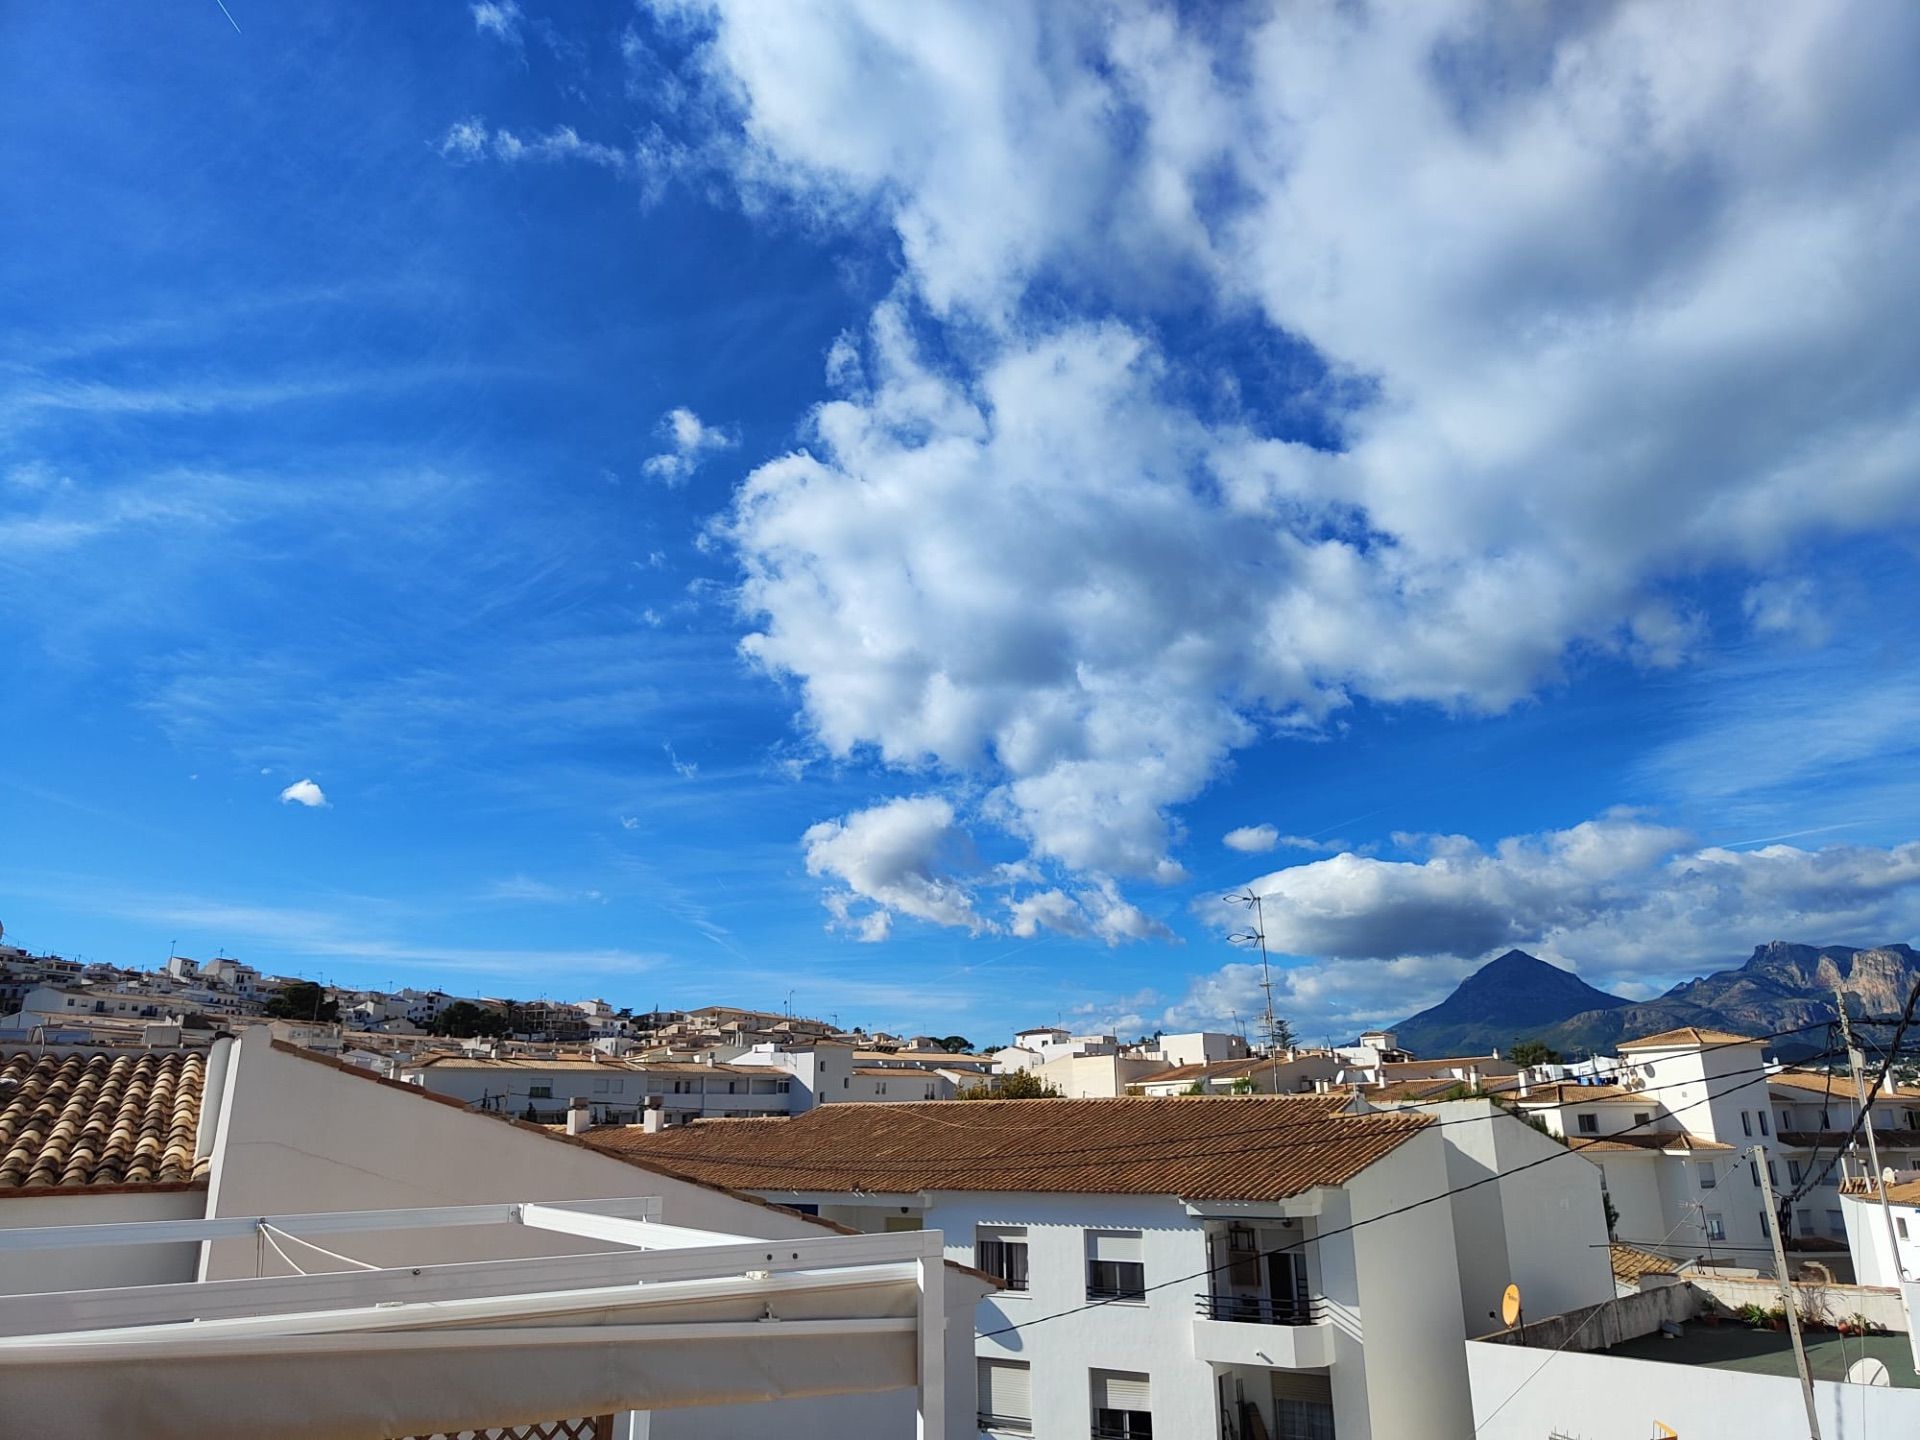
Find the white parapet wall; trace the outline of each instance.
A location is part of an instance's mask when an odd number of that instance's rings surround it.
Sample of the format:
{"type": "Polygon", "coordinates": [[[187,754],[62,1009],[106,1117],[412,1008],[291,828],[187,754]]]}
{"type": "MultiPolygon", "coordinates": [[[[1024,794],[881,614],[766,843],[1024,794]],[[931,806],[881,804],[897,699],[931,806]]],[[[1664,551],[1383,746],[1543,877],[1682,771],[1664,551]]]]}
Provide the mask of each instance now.
{"type": "MultiPolygon", "coordinates": [[[[1805,1440],[1808,1430],[1797,1379],[1701,1366],[1471,1341],[1466,1344],[1477,1440],[1537,1440],[1550,1435],[1578,1436],[1582,1440],[1646,1440],[1662,1424],[1686,1438],[1736,1436],[1743,1440],[1805,1440]]],[[[1920,1436],[1920,1390],[1814,1382],[1823,1437],[1920,1436]]]]}

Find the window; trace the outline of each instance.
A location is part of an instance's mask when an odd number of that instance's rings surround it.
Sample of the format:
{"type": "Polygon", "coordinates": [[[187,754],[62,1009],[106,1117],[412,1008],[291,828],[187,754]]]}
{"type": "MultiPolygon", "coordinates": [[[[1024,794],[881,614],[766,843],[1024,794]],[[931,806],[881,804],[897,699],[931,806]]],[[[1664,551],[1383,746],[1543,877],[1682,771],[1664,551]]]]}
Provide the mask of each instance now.
{"type": "Polygon", "coordinates": [[[1812,1212],[1808,1209],[1800,1209],[1795,1211],[1795,1233],[1801,1237],[1811,1236],[1813,1232],[1812,1212]]]}
{"type": "Polygon", "coordinates": [[[552,1099],[552,1087],[550,1082],[545,1084],[535,1083],[529,1085],[528,1093],[529,1099],[552,1099]]]}
{"type": "Polygon", "coordinates": [[[1836,1209],[1830,1209],[1826,1211],[1827,1224],[1829,1235],[1837,1238],[1845,1235],[1844,1217],[1841,1211],[1836,1209]]]}
{"type": "Polygon", "coordinates": [[[1789,1159],[1788,1164],[1789,1178],[1791,1183],[1797,1185],[1803,1180],[1803,1170],[1802,1163],[1796,1159],[1789,1159]]]}
{"type": "Polygon", "coordinates": [[[1756,1113],[1760,1134],[1764,1137],[1769,1135],[1768,1113],[1763,1110],[1756,1113]]]}
{"type": "Polygon", "coordinates": [[[1763,1210],[1759,1215],[1761,1233],[1764,1238],[1771,1238],[1771,1233],[1769,1219],[1763,1210]]]}
{"type": "Polygon", "coordinates": [[[1758,1164],[1756,1161],[1750,1160],[1749,1165],[1752,1184],[1756,1187],[1760,1185],[1760,1180],[1758,1164]]]}
{"type": "Polygon", "coordinates": [[[981,1226],[976,1230],[975,1266],[999,1279],[1009,1291],[1026,1292],[1029,1287],[1027,1230],[1023,1227],[997,1227],[981,1226]]]}
{"type": "Polygon", "coordinates": [[[594,1092],[603,1094],[608,1091],[608,1081],[604,1078],[594,1078],[592,1088],[594,1092]]]}
{"type": "Polygon", "coordinates": [[[1895,1223],[1898,1236],[1903,1240],[1909,1238],[1907,1220],[1903,1217],[1896,1217],[1895,1223]]]}
{"type": "Polygon", "coordinates": [[[1783,1131],[1791,1130],[1792,1126],[1790,1115],[1788,1111],[1784,1109],[1779,1112],[1779,1128],[1783,1131]]]}
{"type": "Polygon", "coordinates": [[[1703,1164],[1698,1167],[1700,1176],[1699,1183],[1702,1189],[1717,1188],[1717,1175],[1713,1164],[1703,1164]]]}
{"type": "Polygon", "coordinates": [[[1703,1217],[1706,1235],[1709,1240],[1724,1241],[1726,1236],[1724,1217],[1718,1213],[1706,1212],[1703,1217]]]}
{"type": "Polygon", "coordinates": [[[1633,1124],[1635,1128],[1644,1127],[1651,1123],[1652,1117],[1650,1112],[1634,1112],[1633,1124]]]}
{"type": "Polygon", "coordinates": [[[1771,1159],[1767,1161],[1767,1170],[1770,1183],[1777,1187],[1778,1183],[1778,1171],[1776,1162],[1771,1159]]]}
{"type": "Polygon", "coordinates": [[[1139,1232],[1089,1232],[1087,1236],[1087,1297],[1092,1300],[1142,1301],[1145,1297],[1144,1266],[1141,1253],[1141,1237],[1139,1232]]]}
{"type": "Polygon", "coordinates": [[[1832,1128],[1832,1124],[1829,1111],[1824,1108],[1821,1112],[1821,1129],[1828,1130],[1832,1128]]]}
{"type": "Polygon", "coordinates": [[[1743,1134],[1750,1136],[1753,1134],[1750,1111],[1742,1110],[1740,1113],[1741,1122],[1743,1130],[1743,1134]]]}
{"type": "Polygon", "coordinates": [[[1095,1370],[1090,1373],[1093,1418],[1092,1435],[1098,1440],[1151,1440],[1152,1430],[1149,1376],[1139,1373],[1095,1370]]]}
{"type": "Polygon", "coordinates": [[[1032,1431],[1032,1412],[1030,1363],[984,1357],[977,1360],[977,1421],[981,1429],[1029,1435],[1032,1431]]]}
{"type": "Polygon", "coordinates": [[[1582,1134],[1592,1134],[1597,1133],[1597,1116],[1591,1112],[1578,1114],[1577,1119],[1578,1132],[1582,1134]]]}

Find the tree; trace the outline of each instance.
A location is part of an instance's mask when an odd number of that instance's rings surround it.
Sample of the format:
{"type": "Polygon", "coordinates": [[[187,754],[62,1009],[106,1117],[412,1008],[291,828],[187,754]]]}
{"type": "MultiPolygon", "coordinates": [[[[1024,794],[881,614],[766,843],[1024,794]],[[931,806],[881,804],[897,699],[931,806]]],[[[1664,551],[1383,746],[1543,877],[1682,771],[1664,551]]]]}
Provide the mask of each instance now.
{"type": "Polygon", "coordinates": [[[970,1053],[973,1049],[973,1045],[966,1037],[958,1035],[949,1035],[938,1039],[934,1042],[941,1049],[949,1053],[970,1053]]]}
{"type": "Polygon", "coordinates": [[[339,1008],[337,1000],[325,998],[323,988],[312,981],[296,980],[285,985],[265,1002],[263,1013],[269,1018],[316,1023],[331,1023],[339,1021],[339,1008]]]}
{"type": "Polygon", "coordinates": [[[1052,1082],[1045,1080],[1028,1070],[1018,1070],[1003,1076],[997,1091],[984,1081],[960,1088],[956,1093],[956,1098],[965,1100],[998,1099],[1059,1098],[1062,1093],[1052,1082]]]}
{"type": "Polygon", "coordinates": [[[1527,1068],[1545,1064],[1558,1063],[1560,1054],[1536,1039],[1516,1042],[1510,1049],[1508,1058],[1518,1067],[1527,1068]]]}
{"type": "Polygon", "coordinates": [[[507,1018],[493,1011],[466,1001],[457,1001],[443,1010],[429,1025],[431,1033],[457,1038],[485,1037],[495,1038],[505,1035],[508,1025],[507,1018]]]}

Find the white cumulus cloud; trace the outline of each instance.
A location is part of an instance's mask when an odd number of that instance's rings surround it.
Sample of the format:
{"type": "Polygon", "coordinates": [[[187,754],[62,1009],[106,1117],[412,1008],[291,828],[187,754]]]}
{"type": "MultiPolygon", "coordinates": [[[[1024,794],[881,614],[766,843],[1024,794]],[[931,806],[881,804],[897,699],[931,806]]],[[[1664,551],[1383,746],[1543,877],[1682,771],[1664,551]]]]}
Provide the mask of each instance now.
{"type": "Polygon", "coordinates": [[[642,466],[645,473],[670,485],[684,484],[709,454],[733,447],[737,440],[726,431],[703,422],[692,410],[676,406],[661,419],[659,431],[672,447],[648,459],[642,466]]]}
{"type": "Polygon", "coordinates": [[[285,787],[279,794],[279,800],[283,803],[297,804],[309,808],[329,808],[330,804],[321,786],[310,779],[303,778],[285,787]]]}
{"type": "MultiPolygon", "coordinates": [[[[901,246],[900,290],[874,315],[863,356],[837,343],[832,368],[842,394],[813,415],[803,449],[760,467],[740,490],[728,531],[746,567],[751,655],[798,681],[807,719],[826,748],[988,782],[983,813],[1050,862],[1088,874],[1177,878],[1175,810],[1210,784],[1233,751],[1279,726],[1313,726],[1354,698],[1491,712],[1521,700],[1582,651],[1656,668],[1688,663],[1708,634],[1678,585],[1707,570],[1764,571],[1806,538],[1911,524],[1920,512],[1920,325],[1920,276],[1902,240],[1920,220],[1920,100],[1900,59],[1920,44],[1920,11],[1874,4],[1767,11],[1617,9],[1499,24],[1466,3],[1236,15],[1146,6],[1098,18],[1055,7],[1010,17],[959,4],[902,8],[876,0],[823,11],[709,3],[708,79],[732,108],[731,166],[742,189],[797,198],[830,224],[885,216],[901,246]],[[1142,321],[1078,318],[1051,281],[1068,274],[1091,312],[1186,315],[1196,293],[1250,327],[1245,344],[1305,348],[1299,402],[1322,412],[1328,439],[1313,447],[1274,432],[1256,410],[1196,403],[1196,389],[1234,393],[1239,377],[1188,374],[1142,321]],[[913,340],[927,327],[965,340],[933,350],[913,340]]],[[[1785,627],[1783,606],[1762,598],[1755,625],[1785,627]]]]}

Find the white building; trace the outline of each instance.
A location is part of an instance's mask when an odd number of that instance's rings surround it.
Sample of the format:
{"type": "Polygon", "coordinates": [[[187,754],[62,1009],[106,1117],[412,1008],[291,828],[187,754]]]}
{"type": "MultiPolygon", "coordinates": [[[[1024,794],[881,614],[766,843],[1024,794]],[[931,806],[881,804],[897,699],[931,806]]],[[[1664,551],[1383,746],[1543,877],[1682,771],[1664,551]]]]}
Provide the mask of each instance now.
{"type": "Polygon", "coordinates": [[[983,1303],[977,1321],[980,1424],[990,1435],[1235,1437],[1462,1440],[1472,1432],[1463,1341],[1515,1274],[1580,1301],[1613,1295],[1596,1173],[1507,1115],[1471,1114],[1451,1127],[1421,1113],[1345,1113],[1347,1095],[1267,1098],[982,1101],[956,1106],[825,1107],[789,1122],[744,1121],[665,1132],[600,1131],[590,1140],[692,1177],[751,1191],[866,1231],[940,1228],[951,1259],[990,1271],[1009,1287],[983,1303]],[[1410,1205],[1485,1167],[1523,1158],[1546,1162],[1470,1192],[1475,1203],[1410,1205]],[[1446,1137],[1456,1130],[1479,1135],[1456,1165],[1446,1137]],[[1479,1247],[1462,1263],[1457,1246],[1479,1247]]]}
{"type": "MultiPolygon", "coordinates": [[[[1623,1043],[1611,1084],[1517,1084],[1507,1092],[1519,1108],[1571,1143],[1605,1172],[1608,1193],[1619,1216],[1614,1232],[1622,1239],[1674,1258],[1738,1264],[1772,1271],[1760,1167],[1765,1164],[1777,1201],[1790,1201],[1789,1247],[1837,1246],[1847,1234],[1838,1188],[1841,1148],[1858,1109],[1850,1077],[1786,1069],[1766,1063],[1764,1042],[1723,1032],[1688,1027],[1623,1043]],[[1748,1153],[1756,1144],[1764,1151],[1764,1163],[1748,1153]]],[[[1875,1102],[1873,1122],[1887,1164],[1907,1165],[1920,1158],[1920,1096],[1896,1090],[1875,1102]]]]}
{"type": "Polygon", "coordinates": [[[667,1124],[683,1124],[695,1119],[788,1114],[794,1102],[790,1080],[777,1073],[734,1065],[685,1061],[643,1061],[619,1058],[566,1058],[434,1056],[397,1068],[397,1079],[483,1111],[554,1124],[564,1119],[572,1101],[585,1100],[592,1123],[637,1123],[650,1104],[658,1106],[667,1124]]]}
{"type": "Polygon", "coordinates": [[[789,1086],[790,1112],[797,1115],[826,1104],[917,1101],[954,1098],[954,1079],[914,1067],[898,1067],[862,1062],[862,1052],[850,1046],[821,1042],[797,1046],[767,1040],[734,1054],[730,1064],[743,1069],[778,1072],[789,1086]]]}
{"type": "Polygon", "coordinates": [[[806,1217],[515,1121],[483,1115],[271,1039],[264,1026],[205,1055],[7,1055],[0,1106],[0,1356],[7,1433],[220,1437],[414,1434],[586,1416],[578,1434],[613,1438],[592,1416],[645,1407],[633,1435],[653,1440],[774,1432],[786,1439],[972,1434],[970,1315],[992,1285],[905,1238],[876,1250],[806,1217]],[[273,1316],[287,1310],[346,1313],[283,1334],[273,1316]],[[672,1327],[582,1335],[575,1327],[611,1321],[672,1327]],[[125,1228],[158,1219],[200,1226],[181,1235],[125,1228]],[[110,1350],[80,1332],[128,1326],[110,1350]],[[409,1210],[398,1229],[353,1212],[409,1210]],[[471,1225],[444,1208],[476,1206],[493,1213],[471,1225]],[[108,1224],[98,1245],[64,1227],[108,1224]],[[627,1222],[638,1216],[663,1230],[637,1238],[627,1222]],[[675,1305],[620,1313],[655,1296],[675,1305]],[[560,1313],[582,1318],[541,1332],[560,1313]]]}

